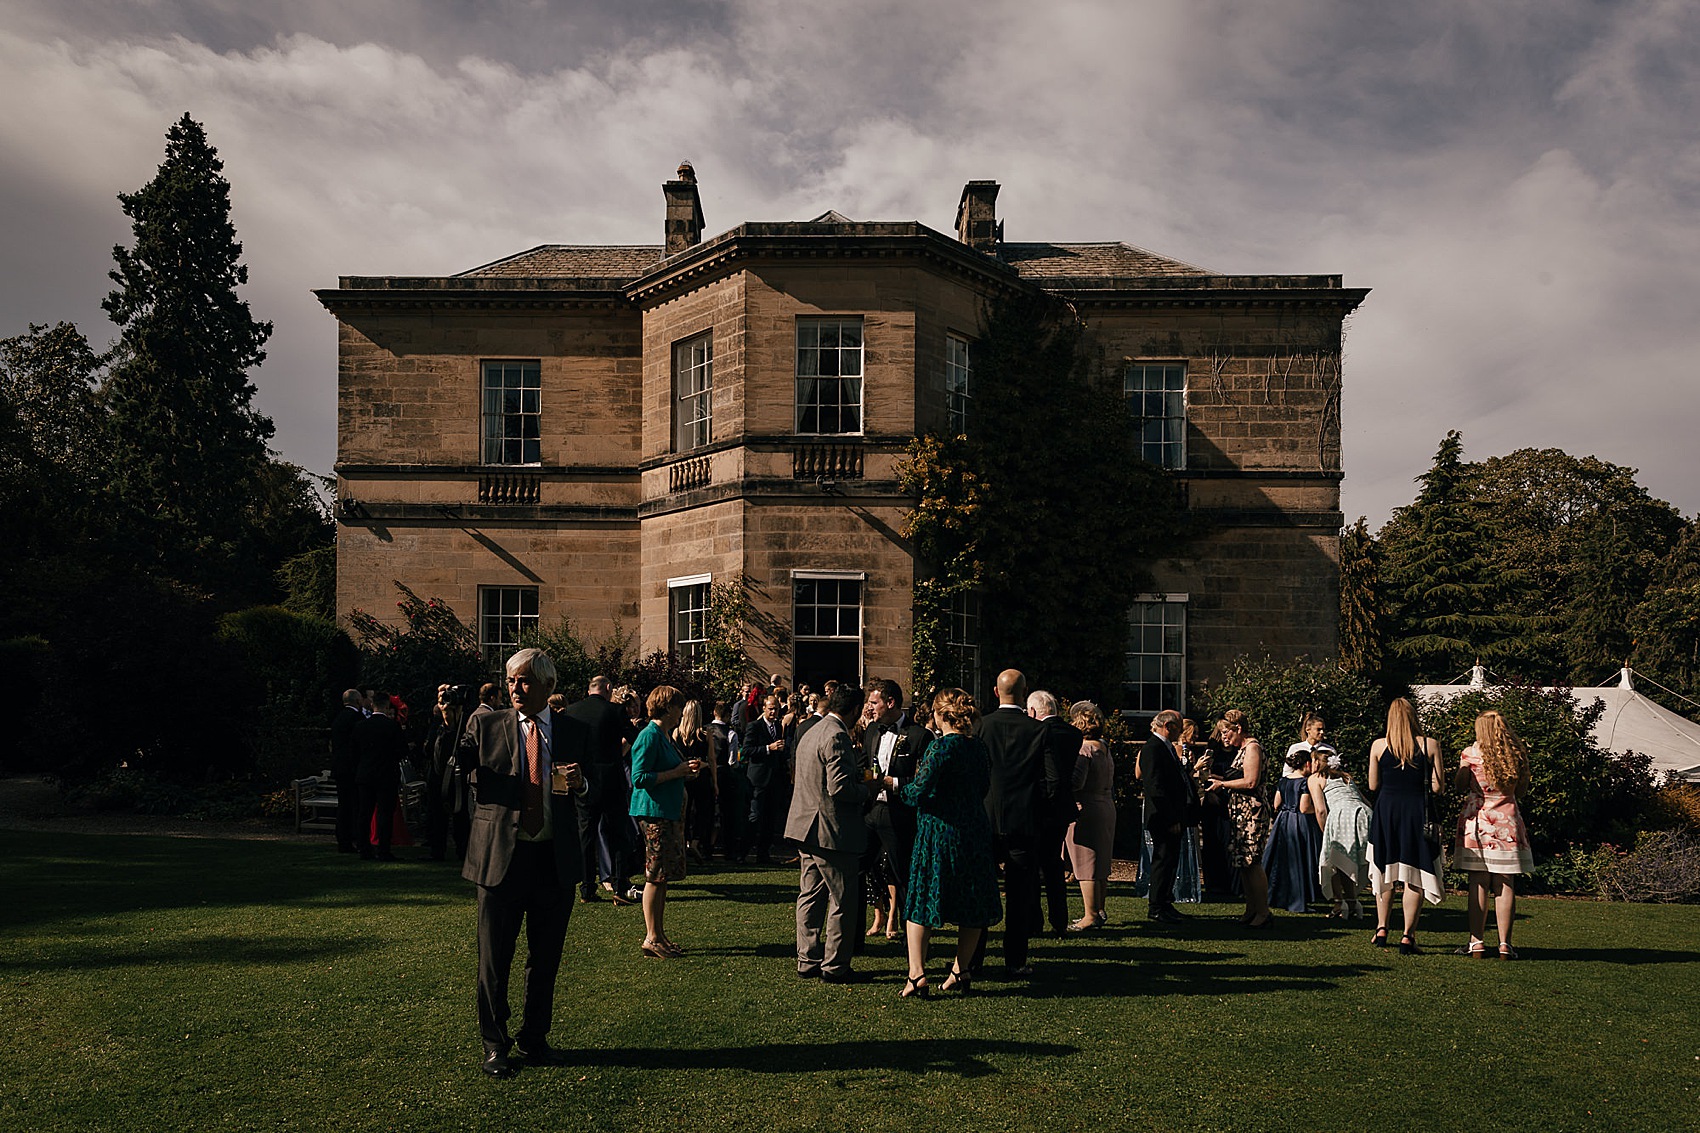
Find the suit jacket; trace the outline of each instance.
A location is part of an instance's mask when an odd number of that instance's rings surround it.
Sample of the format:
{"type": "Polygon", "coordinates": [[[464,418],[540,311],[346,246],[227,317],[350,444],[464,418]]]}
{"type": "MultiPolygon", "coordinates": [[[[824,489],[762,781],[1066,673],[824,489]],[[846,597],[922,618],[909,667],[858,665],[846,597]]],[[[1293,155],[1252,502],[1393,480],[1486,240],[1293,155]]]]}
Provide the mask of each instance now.
{"type": "Polygon", "coordinates": [[[624,744],[635,738],[637,731],[626,709],[600,696],[588,696],[565,709],[565,714],[589,727],[590,761],[599,766],[624,764],[624,744]]]}
{"type": "Polygon", "coordinates": [[[986,746],[990,757],[991,783],[987,806],[995,831],[1010,845],[1029,846],[1036,842],[1040,823],[1047,734],[1044,726],[1016,707],[1001,707],[982,717],[976,734],[986,746]]]}
{"type": "Polygon", "coordinates": [[[863,806],[873,793],[861,779],[859,754],[843,722],[829,715],[807,731],[799,745],[792,802],[784,832],[786,837],[808,847],[858,855],[865,850],[868,835],[863,806]]]}
{"type": "MultiPolygon", "coordinates": [[[[888,773],[905,782],[913,779],[921,757],[933,739],[928,729],[915,725],[890,727],[898,737],[890,762],[888,773]]],[[[868,729],[864,737],[862,763],[876,768],[881,735],[886,729],[876,725],[868,729]]],[[[889,793],[888,804],[892,807],[894,827],[902,818],[911,829],[914,824],[914,808],[905,803],[894,793],[889,793]]],[[[877,786],[872,795],[878,796],[877,786]]]]}
{"type": "Polygon", "coordinates": [[[1065,827],[1076,819],[1077,811],[1072,784],[1074,769],[1083,741],[1082,732],[1055,714],[1039,722],[1046,730],[1046,747],[1042,785],[1044,822],[1053,827],[1065,827]]]}
{"type": "Polygon", "coordinates": [[[366,717],[359,709],[346,706],[339,708],[330,725],[331,769],[334,776],[339,779],[346,777],[352,778],[355,774],[357,758],[353,734],[366,717]]]}
{"type": "Polygon", "coordinates": [[[353,744],[356,760],[354,771],[356,781],[364,785],[374,785],[392,790],[398,789],[399,763],[408,756],[408,747],[399,724],[392,718],[381,713],[375,713],[370,717],[365,717],[357,723],[353,731],[353,744]]]}
{"type": "Polygon", "coordinates": [[[1155,830],[1165,830],[1175,825],[1187,825],[1192,822],[1196,799],[1191,778],[1169,743],[1152,734],[1146,741],[1140,756],[1140,776],[1144,797],[1143,817],[1147,828],[1155,830]]]}
{"type": "Polygon", "coordinates": [[[766,746],[776,739],[781,740],[786,739],[781,719],[774,720],[772,733],[764,716],[757,716],[746,728],[741,749],[750,783],[755,789],[766,789],[774,779],[776,770],[784,768],[786,757],[784,750],[772,752],[765,750],[766,746]]]}
{"type": "MultiPolygon", "coordinates": [[[[509,709],[471,716],[469,729],[461,744],[458,761],[462,769],[474,773],[474,806],[462,877],[483,886],[495,886],[505,878],[518,838],[523,797],[521,775],[524,765],[524,745],[517,710],[509,709]]],[[[570,889],[583,875],[583,860],[577,830],[577,815],[573,796],[548,793],[545,800],[549,807],[558,879],[563,889],[570,889]]],[[[551,756],[554,763],[578,763],[582,770],[589,761],[590,727],[563,712],[551,712],[551,756]]]]}

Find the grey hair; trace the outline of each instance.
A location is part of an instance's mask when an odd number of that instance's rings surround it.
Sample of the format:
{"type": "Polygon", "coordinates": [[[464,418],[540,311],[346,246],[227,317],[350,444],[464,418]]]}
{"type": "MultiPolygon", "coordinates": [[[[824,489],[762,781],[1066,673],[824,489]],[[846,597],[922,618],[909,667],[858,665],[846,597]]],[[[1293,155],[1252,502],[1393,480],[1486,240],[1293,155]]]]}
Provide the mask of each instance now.
{"type": "Polygon", "coordinates": [[[342,703],[348,707],[360,707],[364,701],[364,695],[357,689],[349,688],[342,695],[342,703]]]}
{"type": "Polygon", "coordinates": [[[1049,716],[1057,714],[1059,706],[1058,701],[1055,695],[1045,690],[1037,690],[1029,694],[1026,700],[1026,707],[1037,712],[1042,716],[1049,716]]]}
{"type": "Polygon", "coordinates": [[[533,675],[551,690],[555,687],[558,675],[554,663],[542,649],[530,647],[518,651],[508,658],[505,668],[506,673],[511,675],[519,669],[528,665],[533,675]]]}

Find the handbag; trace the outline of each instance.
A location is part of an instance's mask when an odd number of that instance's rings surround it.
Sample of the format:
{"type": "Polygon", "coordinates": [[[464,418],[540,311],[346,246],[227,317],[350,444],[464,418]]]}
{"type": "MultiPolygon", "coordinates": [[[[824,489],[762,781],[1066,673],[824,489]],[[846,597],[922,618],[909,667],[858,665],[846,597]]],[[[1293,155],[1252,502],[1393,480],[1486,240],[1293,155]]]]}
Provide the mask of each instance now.
{"type": "MultiPolygon", "coordinates": [[[[1433,765],[1431,764],[1424,769],[1424,809],[1425,819],[1422,829],[1422,835],[1438,857],[1442,839],[1442,831],[1438,803],[1431,789],[1433,765]]],[[[1423,755],[1426,763],[1429,758],[1422,743],[1422,737],[1419,732],[1415,738],[1418,749],[1423,755]]]]}

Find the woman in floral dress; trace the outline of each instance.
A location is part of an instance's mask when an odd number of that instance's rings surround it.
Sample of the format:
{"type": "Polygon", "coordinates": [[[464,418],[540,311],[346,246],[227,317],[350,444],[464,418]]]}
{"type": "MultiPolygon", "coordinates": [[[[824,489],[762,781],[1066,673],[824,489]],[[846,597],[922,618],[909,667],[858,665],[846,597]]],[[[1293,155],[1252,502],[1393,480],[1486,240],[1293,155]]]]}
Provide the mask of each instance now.
{"type": "Polygon", "coordinates": [[[1497,711],[1481,712],[1475,723],[1476,742],[1461,753],[1460,766],[1454,775],[1454,788],[1468,793],[1459,817],[1454,864],[1469,873],[1468,916],[1470,939],[1458,952],[1478,959],[1486,955],[1484,938],[1489,890],[1493,895],[1501,959],[1514,959],[1518,956],[1511,944],[1515,903],[1514,876],[1532,871],[1533,865],[1528,832],[1517,801],[1528,785],[1530,774],[1525,746],[1497,711]]]}
{"type": "Polygon", "coordinates": [[[1230,862],[1238,869],[1246,900],[1246,910],[1241,922],[1251,928],[1268,928],[1274,919],[1268,902],[1268,878],[1262,863],[1262,854],[1270,832],[1272,817],[1262,789],[1263,754],[1259,741],[1249,735],[1249,723],[1245,712],[1235,709],[1224,712],[1219,731],[1220,741],[1236,754],[1226,776],[1212,775],[1208,791],[1225,793],[1234,834],[1229,849],[1230,862]]]}
{"type": "Polygon", "coordinates": [[[925,963],[932,930],[951,924],[959,925],[955,961],[942,990],[970,990],[968,970],[982,932],[1002,918],[992,828],[983,802],[990,786],[989,754],[983,743],[972,735],[978,715],[971,695],[960,689],[944,689],[933,699],[933,722],[944,733],[929,745],[912,780],[905,783],[887,775],[884,786],[918,811],[906,903],[909,970],[902,997],[927,997],[925,963]]]}

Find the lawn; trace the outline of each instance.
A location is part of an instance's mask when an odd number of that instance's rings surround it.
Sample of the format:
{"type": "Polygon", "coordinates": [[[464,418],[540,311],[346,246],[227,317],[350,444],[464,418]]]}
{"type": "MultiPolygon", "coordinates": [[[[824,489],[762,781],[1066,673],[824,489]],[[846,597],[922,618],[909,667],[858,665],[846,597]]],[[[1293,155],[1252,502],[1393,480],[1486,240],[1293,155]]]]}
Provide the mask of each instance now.
{"type": "Polygon", "coordinates": [[[1105,932],[1037,945],[1033,983],[981,982],[971,997],[899,1002],[903,960],[883,939],[859,962],[870,981],[847,987],[797,981],[791,957],[793,874],[707,868],[675,893],[669,930],[693,955],[675,963],[642,958],[638,909],[580,905],[573,914],[552,1039],[576,1059],[573,1068],[525,1070],[506,1083],[482,1077],[473,1009],[475,955],[471,890],[452,867],[424,862],[360,864],[316,844],[165,837],[0,833],[0,1027],[8,1038],[0,1089],[0,1129],[926,1130],[931,1129],[1694,1129],[1700,1126],[1700,909],[1543,900],[1522,903],[1516,964],[1450,956],[1463,934],[1462,897],[1424,915],[1421,956],[1370,949],[1368,928],[1284,915],[1270,934],[1240,930],[1235,907],[1208,904],[1182,933],[1146,928],[1144,903],[1113,891],[1105,932]]]}

